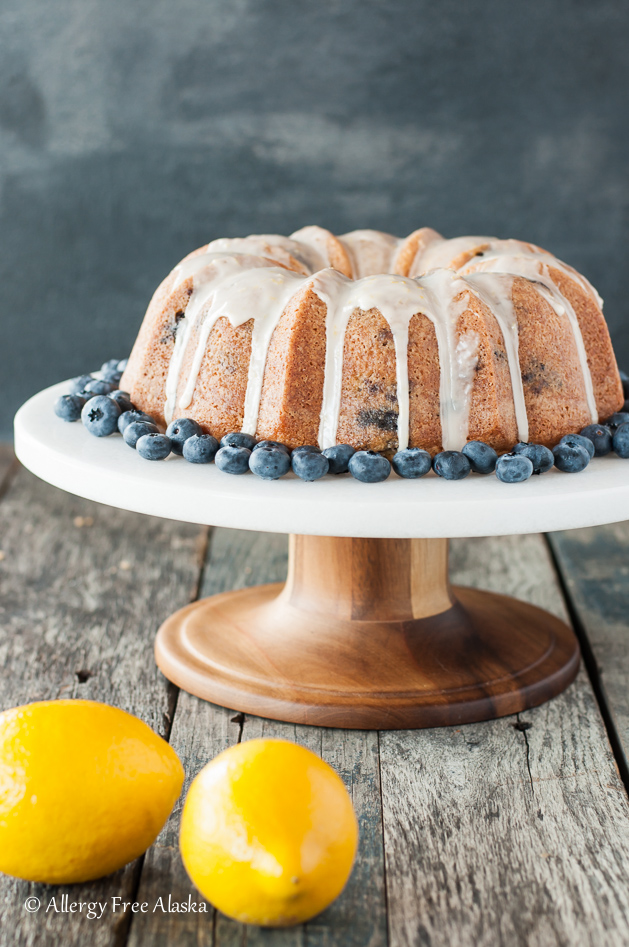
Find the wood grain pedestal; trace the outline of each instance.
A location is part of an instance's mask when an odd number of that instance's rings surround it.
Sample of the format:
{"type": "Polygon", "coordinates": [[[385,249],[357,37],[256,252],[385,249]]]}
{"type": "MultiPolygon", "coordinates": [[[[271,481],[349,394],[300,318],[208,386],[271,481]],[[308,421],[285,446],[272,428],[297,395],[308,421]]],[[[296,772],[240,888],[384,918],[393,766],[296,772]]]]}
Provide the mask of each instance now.
{"type": "Polygon", "coordinates": [[[571,629],[553,615],[521,601],[493,593],[448,585],[448,539],[357,539],[291,535],[287,582],[224,593],[192,604],[173,614],[160,628],[155,645],[156,661],[166,677],[188,692],[220,705],[272,719],[334,727],[378,729],[417,728],[466,723],[511,714],[542,703],[561,692],[575,677],[579,663],[578,643],[571,629]]]}

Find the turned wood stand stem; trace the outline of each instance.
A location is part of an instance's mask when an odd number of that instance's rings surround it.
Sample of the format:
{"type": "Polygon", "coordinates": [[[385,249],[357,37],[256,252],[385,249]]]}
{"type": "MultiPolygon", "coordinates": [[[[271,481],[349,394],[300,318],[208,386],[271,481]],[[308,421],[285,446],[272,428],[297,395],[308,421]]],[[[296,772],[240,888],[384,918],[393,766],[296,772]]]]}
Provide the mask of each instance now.
{"type": "Polygon", "coordinates": [[[282,720],[337,727],[384,729],[437,726],[464,723],[515,713],[554,697],[575,678],[579,661],[578,645],[570,628],[551,614],[514,599],[484,591],[449,587],[447,539],[358,539],[291,535],[287,582],[229,592],[194,603],[174,614],[161,626],[156,642],[156,660],[171,681],[197,696],[237,710],[282,720]]]}

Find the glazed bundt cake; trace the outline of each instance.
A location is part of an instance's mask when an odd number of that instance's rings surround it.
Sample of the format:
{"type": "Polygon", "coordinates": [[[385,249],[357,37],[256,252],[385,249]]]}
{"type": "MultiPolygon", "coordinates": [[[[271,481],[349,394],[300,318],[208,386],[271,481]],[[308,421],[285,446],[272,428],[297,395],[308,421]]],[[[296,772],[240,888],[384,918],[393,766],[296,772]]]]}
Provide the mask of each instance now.
{"type": "Polygon", "coordinates": [[[442,450],[460,450],[467,440],[483,440],[501,453],[521,440],[553,446],[562,436],[611,415],[623,406],[622,386],[598,294],[584,277],[540,248],[525,242],[481,237],[446,239],[426,227],[403,239],[375,231],[356,231],[340,237],[313,225],[286,237],[271,235],[216,240],[186,257],[161,284],[151,301],[121,382],[136,406],[165,423],[188,416],[218,438],[234,430],[296,446],[316,443],[323,448],[342,443],[382,452],[419,446],[434,454],[442,450]]]}

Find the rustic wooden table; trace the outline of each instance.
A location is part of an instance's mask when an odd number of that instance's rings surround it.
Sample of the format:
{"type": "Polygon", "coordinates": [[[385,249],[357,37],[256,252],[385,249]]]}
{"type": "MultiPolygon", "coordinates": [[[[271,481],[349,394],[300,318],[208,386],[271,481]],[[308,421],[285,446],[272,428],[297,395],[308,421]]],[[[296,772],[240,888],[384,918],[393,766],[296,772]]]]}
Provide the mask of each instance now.
{"type": "Polygon", "coordinates": [[[201,900],[185,874],[176,845],[181,800],[154,846],[137,862],[100,882],[57,888],[0,878],[0,947],[35,945],[247,947],[364,947],[534,945],[629,945],[629,823],[627,746],[629,741],[629,523],[561,534],[452,541],[451,573],[456,582],[509,593],[571,620],[581,640],[586,665],[566,693],[536,710],[487,723],[422,731],[345,731],[284,724],[247,716],[203,702],[174,687],[157,670],[152,655],[155,630],[171,612],[199,596],[284,578],[287,549],[286,536],[198,527],[119,511],[61,493],[19,468],[7,447],[0,455],[0,708],[61,696],[103,700],[137,714],[171,742],[183,761],[189,781],[220,749],[255,736],[281,736],[307,745],[336,767],[351,793],[360,823],[360,854],[345,892],[326,912],[304,926],[285,930],[248,929],[210,910],[208,915],[174,910],[173,906],[201,900]],[[101,917],[86,917],[89,902],[105,904],[101,917]],[[145,913],[122,909],[123,902],[149,905],[145,913]],[[30,914],[24,904],[29,897],[39,899],[40,909],[30,914]]]}

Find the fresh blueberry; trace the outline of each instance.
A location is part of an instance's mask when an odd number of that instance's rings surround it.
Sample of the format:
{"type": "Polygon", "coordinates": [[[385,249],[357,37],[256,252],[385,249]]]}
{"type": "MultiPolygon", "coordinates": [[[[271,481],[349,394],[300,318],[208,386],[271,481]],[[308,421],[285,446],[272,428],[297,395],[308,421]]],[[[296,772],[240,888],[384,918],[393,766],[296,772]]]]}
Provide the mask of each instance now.
{"type": "Polygon", "coordinates": [[[204,464],[212,462],[219,448],[219,444],[216,438],[209,434],[201,434],[193,435],[185,440],[183,446],[183,456],[186,461],[197,464],[204,464]]]}
{"type": "Polygon", "coordinates": [[[136,410],[128,410],[120,414],[118,421],[118,430],[123,433],[126,426],[131,423],[137,421],[145,421],[151,423],[156,423],[153,417],[143,412],[136,410]]]}
{"type": "Polygon", "coordinates": [[[113,391],[116,386],[104,380],[92,378],[85,386],[81,394],[91,397],[96,396],[106,395],[113,391]]]}
{"type": "Polygon", "coordinates": [[[406,479],[414,479],[421,478],[430,471],[432,463],[431,455],[425,450],[418,448],[408,448],[396,453],[392,460],[392,466],[397,475],[406,479]]]}
{"type": "Polygon", "coordinates": [[[585,427],[581,430],[580,434],[593,442],[595,451],[595,457],[604,456],[611,452],[612,444],[611,432],[609,428],[600,424],[592,424],[585,427]]]}
{"type": "Polygon", "coordinates": [[[619,425],[614,432],[612,442],[614,451],[620,458],[629,458],[629,422],[624,423],[619,425]]]}
{"type": "Polygon", "coordinates": [[[171,440],[171,448],[174,453],[182,455],[184,442],[190,437],[201,434],[202,430],[199,424],[191,418],[181,418],[171,422],[166,429],[166,434],[171,440]]]}
{"type": "Polygon", "coordinates": [[[84,374],[71,380],[70,385],[70,394],[80,394],[90,382],[94,380],[92,375],[88,374],[84,374]]]}
{"type": "Polygon", "coordinates": [[[101,367],[100,371],[103,375],[108,372],[115,371],[119,370],[119,359],[110,359],[104,363],[101,367]]]}
{"type": "Polygon", "coordinates": [[[629,376],[623,371],[619,372],[621,379],[624,397],[625,399],[629,399],[629,376]]]}
{"type": "Polygon", "coordinates": [[[349,471],[355,479],[367,483],[374,483],[386,480],[390,474],[391,466],[387,458],[376,452],[369,450],[361,450],[354,453],[349,460],[348,465],[349,471]]]}
{"type": "Polygon", "coordinates": [[[572,445],[566,442],[560,442],[553,450],[555,466],[560,470],[564,472],[573,473],[579,472],[587,467],[590,461],[590,456],[587,449],[577,444],[572,445]]]}
{"type": "Polygon", "coordinates": [[[170,438],[163,434],[159,433],[148,433],[139,438],[136,445],[136,449],[139,455],[145,459],[153,461],[162,460],[169,456],[171,449],[171,443],[170,438]]]}
{"type": "Polygon", "coordinates": [[[254,449],[256,442],[255,437],[241,432],[235,432],[224,435],[220,442],[220,447],[232,446],[234,447],[245,448],[250,451],[254,449]]]}
{"type": "Polygon", "coordinates": [[[239,475],[247,473],[249,469],[249,459],[252,452],[244,447],[232,445],[226,445],[218,450],[215,456],[215,463],[218,468],[226,473],[239,475]]]}
{"type": "Polygon", "coordinates": [[[249,460],[249,467],[252,472],[259,477],[266,480],[274,480],[286,474],[291,467],[290,455],[285,451],[273,446],[274,447],[263,447],[252,450],[249,460]]]}
{"type": "Polygon", "coordinates": [[[77,394],[63,395],[56,400],[54,407],[54,411],[57,416],[67,422],[73,422],[80,419],[82,409],[86,402],[86,399],[77,394]]]}
{"type": "Polygon", "coordinates": [[[117,388],[120,383],[120,379],[122,378],[122,372],[115,368],[111,368],[104,372],[101,368],[101,374],[104,381],[108,381],[111,386],[112,384],[114,388],[117,388]]]}
{"type": "Polygon", "coordinates": [[[121,409],[116,402],[104,395],[97,395],[88,400],[82,409],[81,416],[83,424],[88,431],[95,436],[100,437],[108,436],[116,432],[121,409]]]}
{"type": "Polygon", "coordinates": [[[515,445],[511,453],[527,457],[533,463],[533,473],[537,475],[544,473],[551,469],[554,463],[554,457],[552,451],[543,445],[531,443],[521,442],[515,445]]]}
{"type": "Polygon", "coordinates": [[[145,435],[152,433],[160,433],[158,427],[150,422],[142,421],[136,421],[126,425],[123,434],[123,438],[126,444],[132,448],[136,448],[138,440],[145,435]]]}
{"type": "Polygon", "coordinates": [[[498,456],[496,451],[492,447],[481,441],[468,441],[462,449],[462,453],[468,458],[472,471],[482,474],[488,474],[493,472],[495,468],[498,456]]]}
{"type": "Polygon", "coordinates": [[[531,459],[523,453],[507,453],[500,456],[496,463],[495,469],[496,477],[501,481],[505,483],[518,483],[529,479],[534,472],[534,465],[531,459]]]}
{"type": "Polygon", "coordinates": [[[629,412],[624,411],[614,413],[607,421],[605,425],[613,431],[622,424],[629,422],[629,412]]]}
{"type": "Polygon", "coordinates": [[[471,471],[471,465],[469,459],[462,452],[456,451],[445,451],[436,455],[433,461],[433,468],[439,477],[449,480],[461,480],[468,476],[471,471]]]}
{"type": "Polygon", "coordinates": [[[291,458],[298,454],[305,453],[321,453],[320,447],[309,445],[305,445],[294,448],[291,452],[291,458]]]}
{"type": "Polygon", "coordinates": [[[116,401],[120,407],[122,412],[124,413],[135,409],[130,399],[129,393],[118,390],[116,390],[110,393],[109,397],[116,401]]]}
{"type": "Polygon", "coordinates": [[[290,458],[290,449],[285,445],[283,443],[271,440],[264,440],[255,444],[253,451],[261,449],[270,448],[278,449],[284,451],[290,458]]]}
{"type": "Polygon", "coordinates": [[[351,458],[356,451],[352,446],[345,444],[338,444],[324,450],[323,455],[329,460],[329,473],[334,474],[338,474],[347,473],[349,469],[348,465],[351,458]]]}
{"type": "Polygon", "coordinates": [[[568,434],[561,439],[560,444],[566,444],[572,447],[580,447],[586,450],[591,460],[594,456],[595,448],[591,439],[582,436],[578,434],[568,434]]]}
{"type": "MultiPolygon", "coordinates": [[[[320,451],[316,450],[309,451],[307,450],[300,451],[298,449],[292,453],[291,464],[293,472],[301,479],[305,481],[314,481],[319,479],[329,472],[329,460],[320,451]]],[[[252,459],[256,454],[258,452],[253,452],[252,459]]]]}
{"type": "Polygon", "coordinates": [[[128,365],[128,358],[127,358],[120,360],[117,365],[118,370],[122,373],[125,371],[128,365]]]}

